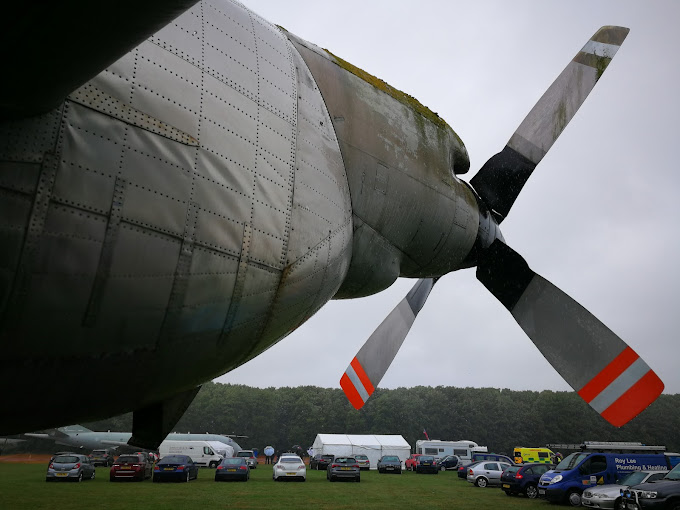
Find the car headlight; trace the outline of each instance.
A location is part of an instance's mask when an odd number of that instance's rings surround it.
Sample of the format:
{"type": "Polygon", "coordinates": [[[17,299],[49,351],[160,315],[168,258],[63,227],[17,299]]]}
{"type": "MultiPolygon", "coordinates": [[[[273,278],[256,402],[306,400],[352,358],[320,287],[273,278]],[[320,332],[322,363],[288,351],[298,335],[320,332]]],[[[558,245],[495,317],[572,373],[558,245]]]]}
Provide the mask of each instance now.
{"type": "Polygon", "coordinates": [[[640,492],[640,497],[644,499],[653,499],[657,497],[657,491],[644,491],[644,490],[640,492]]]}
{"type": "Polygon", "coordinates": [[[561,474],[560,476],[559,474],[554,477],[548,482],[549,485],[552,484],[560,482],[563,478],[561,474]]]}

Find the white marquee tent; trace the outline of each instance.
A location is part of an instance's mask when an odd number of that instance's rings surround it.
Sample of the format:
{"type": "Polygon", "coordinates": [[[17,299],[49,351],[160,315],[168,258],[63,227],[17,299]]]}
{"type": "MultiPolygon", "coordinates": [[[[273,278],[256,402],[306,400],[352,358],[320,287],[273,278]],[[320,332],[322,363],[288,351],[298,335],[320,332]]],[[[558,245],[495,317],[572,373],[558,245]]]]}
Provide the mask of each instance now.
{"type": "Polygon", "coordinates": [[[397,455],[403,463],[410,456],[410,446],[401,435],[356,435],[334,434],[317,434],[312,446],[313,454],[331,454],[335,456],[352,456],[358,454],[366,454],[371,462],[371,469],[376,469],[378,460],[385,455],[397,455]]]}

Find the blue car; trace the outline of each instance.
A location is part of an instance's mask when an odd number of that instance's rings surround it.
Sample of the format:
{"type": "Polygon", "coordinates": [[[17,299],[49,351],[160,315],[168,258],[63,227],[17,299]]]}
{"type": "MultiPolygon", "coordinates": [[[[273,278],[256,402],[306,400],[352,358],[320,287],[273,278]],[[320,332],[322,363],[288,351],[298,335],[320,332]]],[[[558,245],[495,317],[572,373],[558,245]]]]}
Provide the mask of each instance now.
{"type": "Polygon", "coordinates": [[[194,463],[190,456],[182,455],[169,455],[160,460],[154,468],[153,477],[153,482],[172,481],[178,481],[189,482],[190,479],[197,479],[199,466],[194,463]]]}
{"type": "Polygon", "coordinates": [[[528,464],[515,465],[511,466],[504,471],[501,476],[501,489],[509,496],[523,494],[528,498],[533,499],[538,498],[538,484],[541,476],[548,471],[555,468],[555,464],[537,463],[526,463],[528,464]]]}

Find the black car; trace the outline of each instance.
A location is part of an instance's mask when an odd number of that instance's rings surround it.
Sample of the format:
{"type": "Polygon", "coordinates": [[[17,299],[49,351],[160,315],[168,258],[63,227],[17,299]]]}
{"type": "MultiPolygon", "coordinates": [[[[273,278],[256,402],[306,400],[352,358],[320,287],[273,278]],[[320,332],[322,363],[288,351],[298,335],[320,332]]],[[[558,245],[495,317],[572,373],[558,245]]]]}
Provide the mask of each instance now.
{"type": "Polygon", "coordinates": [[[332,482],[333,482],[339,479],[350,479],[357,482],[360,482],[360,475],[361,471],[359,465],[354,457],[336,457],[327,468],[327,479],[332,482]]]}
{"type": "Polygon", "coordinates": [[[422,455],[417,458],[416,463],[416,473],[431,473],[438,474],[437,464],[435,460],[434,456],[426,455],[422,455]]]}
{"type": "Polygon", "coordinates": [[[377,469],[379,473],[394,473],[401,474],[402,470],[401,465],[401,461],[398,456],[392,456],[388,455],[380,458],[377,464],[377,469]]]}
{"type": "Polygon", "coordinates": [[[334,455],[324,454],[317,454],[310,459],[310,463],[309,465],[310,469],[326,470],[330,463],[332,463],[334,459],[334,455]]]}
{"type": "Polygon", "coordinates": [[[537,463],[529,463],[518,465],[512,465],[503,472],[500,480],[502,489],[508,496],[523,494],[528,498],[533,499],[538,497],[538,483],[541,476],[547,471],[555,468],[555,464],[537,463]]]}
{"type": "Polygon", "coordinates": [[[154,468],[152,482],[173,481],[180,481],[189,482],[190,479],[197,479],[199,468],[188,455],[170,455],[163,458],[156,464],[154,468]]]}
{"type": "Polygon", "coordinates": [[[463,464],[459,464],[458,468],[457,469],[457,473],[458,477],[463,479],[467,479],[468,469],[468,468],[473,467],[477,464],[481,462],[483,462],[483,460],[477,460],[479,461],[468,462],[463,464]]]}
{"type": "Polygon", "coordinates": [[[455,455],[447,455],[437,462],[437,466],[438,466],[440,470],[445,471],[443,470],[456,469],[460,462],[459,458],[455,455]]]}
{"type": "Polygon", "coordinates": [[[621,490],[622,506],[629,509],[636,508],[642,510],[648,509],[671,510],[676,510],[680,509],[680,464],[678,464],[662,479],[633,486],[627,489],[621,490]]]}
{"type": "Polygon", "coordinates": [[[215,481],[221,481],[234,480],[247,481],[250,477],[250,468],[245,457],[226,457],[217,467],[215,473],[215,481]]]}

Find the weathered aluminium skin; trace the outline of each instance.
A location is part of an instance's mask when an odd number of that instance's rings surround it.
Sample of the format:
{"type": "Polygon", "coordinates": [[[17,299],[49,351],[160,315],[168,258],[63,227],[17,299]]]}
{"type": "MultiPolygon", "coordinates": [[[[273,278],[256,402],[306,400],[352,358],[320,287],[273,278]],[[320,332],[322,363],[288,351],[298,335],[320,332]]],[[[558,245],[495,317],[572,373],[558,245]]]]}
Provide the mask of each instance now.
{"type": "Polygon", "coordinates": [[[199,3],[74,90],[55,108],[2,121],[0,134],[0,382],[6,389],[0,431],[5,435],[135,411],[135,432],[148,445],[174,425],[201,383],[241,365],[290,333],[333,297],[346,298],[368,295],[388,287],[399,276],[438,276],[461,266],[475,243],[480,218],[474,193],[454,175],[470,166],[463,144],[447,124],[417,104],[354,73],[349,65],[270,24],[236,2],[213,0],[199,3]]]}

